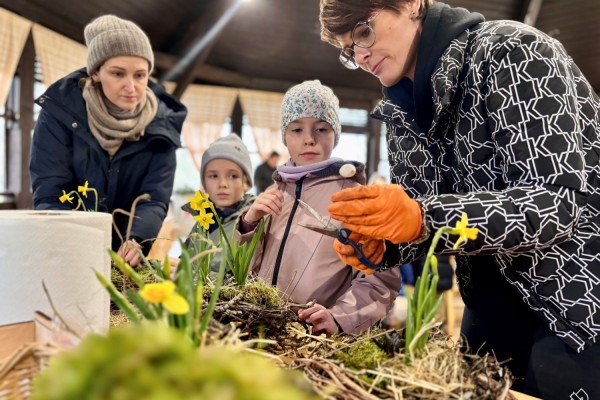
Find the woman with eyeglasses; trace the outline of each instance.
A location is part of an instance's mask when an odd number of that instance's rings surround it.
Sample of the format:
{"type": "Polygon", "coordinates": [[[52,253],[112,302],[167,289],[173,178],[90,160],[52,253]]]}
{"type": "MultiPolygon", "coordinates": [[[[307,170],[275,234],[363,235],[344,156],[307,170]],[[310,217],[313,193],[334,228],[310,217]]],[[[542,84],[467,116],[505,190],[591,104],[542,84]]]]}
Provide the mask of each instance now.
{"type": "MultiPolygon", "coordinates": [[[[388,246],[387,265],[400,265],[422,257],[430,242],[430,233],[445,225],[454,226],[466,212],[470,227],[478,227],[479,235],[453,251],[454,237],[443,237],[435,252],[456,256],[459,285],[466,305],[462,326],[468,345],[466,351],[493,352],[499,360],[510,360],[507,365],[516,376],[514,388],[543,399],[600,398],[600,168],[600,99],[559,42],[528,25],[512,21],[485,21],[482,15],[428,0],[320,0],[321,39],[341,49],[340,62],[351,70],[360,68],[377,77],[383,86],[383,98],[371,115],[385,123],[392,183],[347,189],[334,194],[328,213],[353,231],[370,238],[385,239],[398,245],[388,246]]],[[[347,260],[352,250],[336,241],[335,248],[342,260],[347,260]]]]}

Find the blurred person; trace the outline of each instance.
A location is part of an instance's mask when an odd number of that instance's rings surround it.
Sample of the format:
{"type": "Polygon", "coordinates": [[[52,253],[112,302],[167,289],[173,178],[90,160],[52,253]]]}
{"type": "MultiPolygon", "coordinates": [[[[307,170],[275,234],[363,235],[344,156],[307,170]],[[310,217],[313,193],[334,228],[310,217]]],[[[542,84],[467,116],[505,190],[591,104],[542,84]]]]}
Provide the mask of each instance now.
{"type": "Polygon", "coordinates": [[[257,167],[254,173],[254,180],[257,192],[257,195],[263,192],[270,186],[274,183],[273,177],[273,173],[275,172],[280,155],[277,151],[272,151],[266,160],[257,167]]]}

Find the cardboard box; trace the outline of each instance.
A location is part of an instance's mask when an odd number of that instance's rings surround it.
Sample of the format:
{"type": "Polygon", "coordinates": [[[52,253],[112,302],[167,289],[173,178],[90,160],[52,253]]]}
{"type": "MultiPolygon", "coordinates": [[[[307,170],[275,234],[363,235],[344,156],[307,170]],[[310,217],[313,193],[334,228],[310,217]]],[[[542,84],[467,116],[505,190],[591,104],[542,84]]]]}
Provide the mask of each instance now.
{"type": "Polygon", "coordinates": [[[19,348],[23,345],[34,342],[38,342],[42,343],[53,342],[63,347],[67,348],[75,346],[80,340],[77,336],[61,327],[45,314],[36,310],[33,320],[26,322],[0,326],[0,361],[10,356],[19,348]]]}

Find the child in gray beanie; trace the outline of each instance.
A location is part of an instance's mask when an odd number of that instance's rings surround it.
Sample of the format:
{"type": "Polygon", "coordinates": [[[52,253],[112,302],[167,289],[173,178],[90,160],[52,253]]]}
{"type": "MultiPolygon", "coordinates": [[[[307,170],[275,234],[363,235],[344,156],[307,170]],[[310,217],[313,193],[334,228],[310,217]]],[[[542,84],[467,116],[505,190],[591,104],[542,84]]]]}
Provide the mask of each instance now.
{"type": "MultiPolygon", "coordinates": [[[[254,202],[256,196],[246,192],[252,188],[252,166],[248,150],[238,134],[232,133],[213,142],[205,151],[202,157],[200,172],[203,190],[209,195],[209,200],[213,203],[226,235],[230,238],[234,232],[237,218],[244,211],[254,202]]],[[[197,222],[192,229],[185,244],[192,257],[199,251],[199,236],[206,232],[210,233],[210,238],[215,244],[219,245],[221,238],[217,223],[212,224],[207,227],[197,222]]],[[[221,256],[216,254],[211,264],[211,271],[218,272],[221,256]]],[[[187,203],[181,208],[194,216],[200,216],[200,211],[192,209],[191,204],[187,203]]]]}
{"type": "MultiPolygon", "coordinates": [[[[249,209],[240,217],[238,227],[242,241],[251,241],[261,218],[270,218],[262,239],[263,243],[252,261],[252,272],[279,289],[281,295],[298,304],[317,302],[298,312],[298,316],[312,326],[312,334],[362,333],[390,310],[400,287],[399,270],[394,268],[372,275],[357,273],[338,257],[334,249],[334,238],[305,228],[302,224],[319,225],[318,221],[300,205],[300,199],[311,206],[327,219],[332,194],[340,190],[365,184],[364,164],[330,157],[340,138],[339,102],[332,90],[317,80],[304,82],[289,89],[282,102],[281,115],[282,139],[290,154],[290,159],[283,165],[278,166],[273,176],[276,184],[261,193],[249,209]]],[[[385,243],[379,240],[371,240],[352,234],[350,238],[360,243],[366,257],[376,265],[383,258],[385,243]]],[[[329,219],[336,227],[341,227],[340,222],[329,219]]]]}
{"type": "Polygon", "coordinates": [[[237,134],[233,133],[218,139],[207,148],[203,154],[201,162],[200,175],[202,184],[205,190],[207,190],[204,173],[207,165],[212,161],[216,159],[222,159],[231,161],[237,164],[241,169],[244,174],[245,180],[245,184],[249,186],[246,191],[250,189],[253,185],[252,176],[252,166],[249,153],[246,146],[237,134]]]}

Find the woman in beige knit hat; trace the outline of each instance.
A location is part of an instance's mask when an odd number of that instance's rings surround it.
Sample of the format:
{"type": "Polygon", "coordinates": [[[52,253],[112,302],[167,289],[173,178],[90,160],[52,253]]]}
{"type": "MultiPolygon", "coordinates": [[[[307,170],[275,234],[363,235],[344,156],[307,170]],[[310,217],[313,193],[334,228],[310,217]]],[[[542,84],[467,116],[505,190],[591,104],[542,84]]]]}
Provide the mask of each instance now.
{"type": "MultiPolygon", "coordinates": [[[[71,209],[72,205],[58,200],[64,191],[76,190],[86,182],[99,193],[97,211],[112,212],[116,209],[130,210],[135,198],[144,193],[150,195],[151,200],[140,202],[137,206],[129,238],[121,237],[126,235],[128,217],[119,213],[115,214],[112,248],[134,266],[140,262],[140,249],[147,253],[165,218],[172,190],[176,163],[175,152],[180,145],[180,131],[187,112],[184,106],[165,92],[162,87],[149,81],[154,62],[152,47],[146,34],[133,22],[111,15],[105,15],[91,21],[85,28],[84,34],[88,51],[87,66],[54,83],[36,102],[42,107],[34,132],[30,165],[35,209],[71,209]]],[[[94,209],[96,200],[93,195],[88,194],[83,200],[87,209],[94,209]]]]}

